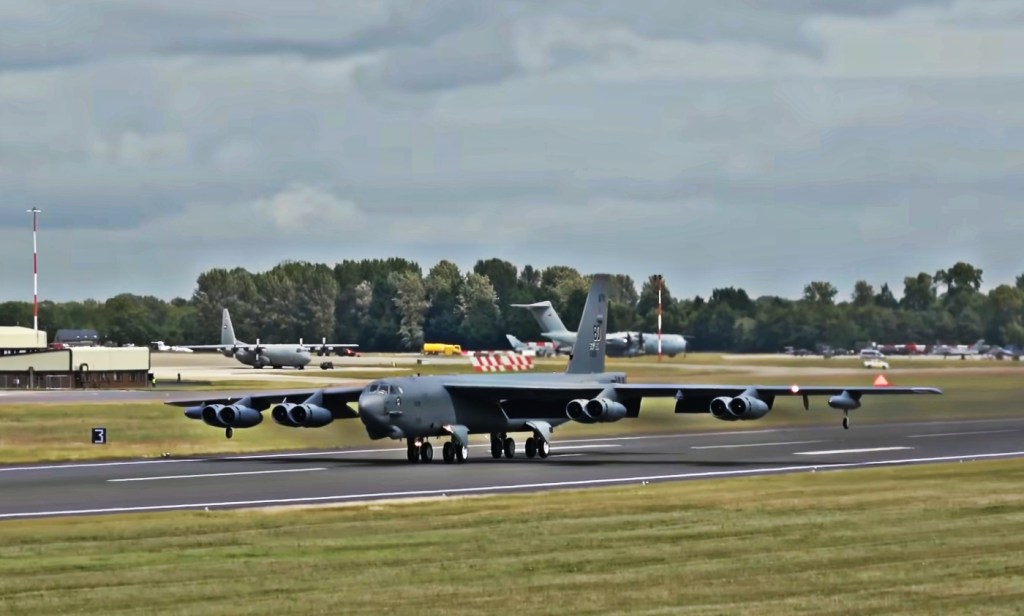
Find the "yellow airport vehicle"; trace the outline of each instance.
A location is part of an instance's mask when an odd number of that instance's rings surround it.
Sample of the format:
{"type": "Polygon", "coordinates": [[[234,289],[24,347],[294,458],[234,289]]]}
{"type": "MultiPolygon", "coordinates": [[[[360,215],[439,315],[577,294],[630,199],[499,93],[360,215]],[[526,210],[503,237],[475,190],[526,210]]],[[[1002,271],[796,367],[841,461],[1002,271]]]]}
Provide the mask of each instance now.
{"type": "Polygon", "coordinates": [[[461,346],[456,344],[434,343],[424,343],[421,353],[425,355],[442,355],[449,356],[462,354],[461,346]]]}

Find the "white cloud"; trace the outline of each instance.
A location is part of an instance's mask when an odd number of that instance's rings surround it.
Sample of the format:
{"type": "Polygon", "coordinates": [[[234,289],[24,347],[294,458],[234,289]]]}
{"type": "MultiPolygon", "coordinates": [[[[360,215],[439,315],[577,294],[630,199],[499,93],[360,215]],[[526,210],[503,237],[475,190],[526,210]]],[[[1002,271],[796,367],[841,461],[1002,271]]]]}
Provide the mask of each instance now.
{"type": "MultiPolygon", "coordinates": [[[[734,283],[758,292],[797,293],[808,279],[832,275],[841,286],[863,276],[877,283],[965,258],[985,259],[986,277],[1009,279],[1019,267],[998,254],[1024,233],[1014,216],[1024,186],[1023,25],[1016,3],[780,0],[772,3],[567,0],[559,3],[402,0],[345,4],[169,1],[118,2],[65,3],[44,11],[34,2],[0,5],[0,193],[11,207],[0,211],[0,259],[17,264],[25,252],[25,206],[43,207],[47,288],[69,298],[131,290],[162,295],[188,294],[198,273],[212,266],[268,267],[285,258],[338,259],[401,255],[429,265],[446,256],[466,265],[495,254],[522,264],[570,263],[584,270],[606,268],[642,277],[657,269],[695,293],[734,283]]],[[[0,289],[20,289],[24,271],[0,270],[0,289]]]]}

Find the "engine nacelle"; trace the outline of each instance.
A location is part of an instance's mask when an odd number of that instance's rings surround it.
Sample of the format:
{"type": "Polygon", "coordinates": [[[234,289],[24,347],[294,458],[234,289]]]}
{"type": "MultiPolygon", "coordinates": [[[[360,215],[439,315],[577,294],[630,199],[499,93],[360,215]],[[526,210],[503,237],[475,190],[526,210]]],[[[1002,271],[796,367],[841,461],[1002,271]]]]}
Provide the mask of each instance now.
{"type": "Polygon", "coordinates": [[[271,416],[274,421],[280,425],[288,427],[300,427],[294,423],[289,414],[290,409],[296,405],[292,403],[282,403],[275,406],[271,409],[271,416]]]}
{"type": "Polygon", "coordinates": [[[218,404],[212,404],[201,408],[201,415],[202,421],[208,425],[219,428],[226,428],[228,426],[222,422],[219,416],[219,411],[224,408],[224,405],[218,404]]]}
{"type": "Polygon", "coordinates": [[[627,410],[625,406],[618,402],[603,398],[597,398],[588,401],[584,406],[584,413],[587,417],[596,422],[615,422],[627,416],[627,410]]]}
{"type": "Polygon", "coordinates": [[[585,407],[589,401],[584,399],[577,399],[569,402],[566,408],[567,416],[571,419],[583,423],[593,423],[596,421],[586,414],[585,407]]]}
{"type": "Polygon", "coordinates": [[[228,406],[213,404],[202,408],[202,420],[208,425],[220,428],[246,428],[258,425],[263,419],[262,414],[254,409],[236,404],[228,406]]]}
{"type": "Polygon", "coordinates": [[[744,420],[752,420],[761,418],[768,414],[770,409],[767,403],[758,398],[749,396],[742,395],[732,399],[728,404],[729,412],[733,414],[737,419],[744,420]]]}
{"type": "Polygon", "coordinates": [[[291,407],[288,411],[288,415],[291,421],[297,426],[314,428],[324,426],[332,422],[334,418],[332,413],[329,410],[314,404],[302,404],[291,407]]]}
{"type": "Polygon", "coordinates": [[[840,394],[829,398],[828,405],[832,408],[846,411],[856,409],[860,407],[861,403],[859,399],[852,396],[847,392],[845,391],[840,394]]]}
{"type": "Polygon", "coordinates": [[[711,414],[717,419],[725,421],[736,421],[738,418],[730,412],[729,407],[732,398],[724,396],[716,398],[711,402],[710,409],[711,414]]]}

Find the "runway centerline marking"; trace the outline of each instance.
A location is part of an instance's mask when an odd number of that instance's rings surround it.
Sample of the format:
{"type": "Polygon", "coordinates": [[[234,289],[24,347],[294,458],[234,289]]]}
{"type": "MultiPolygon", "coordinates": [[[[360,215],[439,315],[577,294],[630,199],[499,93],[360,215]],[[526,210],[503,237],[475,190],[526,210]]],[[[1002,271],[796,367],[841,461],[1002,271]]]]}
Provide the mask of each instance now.
{"type": "Polygon", "coordinates": [[[691,446],[691,449],[717,449],[736,448],[759,447],[776,446],[830,442],[827,440],[810,440],[806,441],[795,441],[781,442],[759,443],[736,444],[722,445],[691,446]]]}
{"type": "Polygon", "coordinates": [[[133,482],[163,480],[174,479],[188,479],[220,477],[250,475],[258,475],[302,472],[319,471],[327,470],[326,467],[317,467],[313,468],[288,469],[272,470],[230,472],[220,473],[176,475],[168,476],[144,477],[130,478],[108,479],[107,482],[133,482]]]}
{"type": "Polygon", "coordinates": [[[769,467],[616,478],[489,486],[325,496],[178,504],[49,511],[40,511],[0,514],[0,519],[62,516],[71,515],[160,511],[217,507],[248,507],[308,503],[355,502],[386,498],[439,497],[452,494],[507,491],[549,488],[562,488],[688,479],[753,475],[770,475],[796,472],[827,471],[887,466],[1024,456],[1024,451],[971,454],[923,458],[894,459],[819,465],[796,465],[784,467],[769,467]]]}
{"type": "Polygon", "coordinates": [[[953,436],[968,435],[991,434],[1017,432],[1017,429],[1005,429],[1003,430],[994,430],[978,431],[960,432],[938,433],[922,434],[908,435],[907,438],[923,438],[938,437],[953,436]]]}
{"type": "Polygon", "coordinates": [[[886,451],[905,450],[913,449],[913,447],[905,446],[894,446],[892,447],[862,448],[856,449],[827,450],[800,452],[794,452],[794,455],[830,455],[848,453],[862,453],[886,451]]]}

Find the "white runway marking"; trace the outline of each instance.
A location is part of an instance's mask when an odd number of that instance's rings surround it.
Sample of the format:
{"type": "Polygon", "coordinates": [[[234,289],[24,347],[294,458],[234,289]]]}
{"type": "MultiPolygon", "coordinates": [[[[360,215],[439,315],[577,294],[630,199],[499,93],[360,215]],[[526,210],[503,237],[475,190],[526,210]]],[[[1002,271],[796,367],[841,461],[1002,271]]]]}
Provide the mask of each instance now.
{"type": "Polygon", "coordinates": [[[830,450],[799,452],[794,452],[794,455],[828,455],[848,453],[861,453],[885,451],[904,450],[908,450],[913,449],[913,447],[901,446],[896,446],[892,447],[866,448],[856,449],[830,450]]]}
{"type": "Polygon", "coordinates": [[[443,495],[454,494],[509,491],[546,488],[568,488],[588,486],[639,483],[646,481],[657,481],[734,476],[779,474],[795,472],[828,471],[885,466],[1024,456],[1024,451],[998,453],[970,454],[925,458],[896,459],[822,465],[801,465],[673,474],[527,484],[517,484],[475,487],[327,496],[179,504],[13,513],[0,514],[0,519],[41,517],[89,514],[103,514],[192,509],[207,507],[249,507],[309,503],[352,502],[384,498],[439,497],[443,495]]]}
{"type": "Polygon", "coordinates": [[[1016,429],[1006,429],[1004,430],[995,430],[979,431],[961,432],[939,433],[924,434],[908,435],[908,438],[922,438],[937,437],[954,436],[967,435],[990,434],[1016,432],[1016,429]]]}
{"type": "Polygon", "coordinates": [[[56,465],[35,466],[7,467],[0,467],[0,472],[65,469],[90,468],[94,467],[125,466],[151,464],[179,463],[194,462],[200,462],[205,460],[196,458],[198,459],[138,460],[115,462],[83,463],[55,464],[56,465]]]}
{"type": "Polygon", "coordinates": [[[830,442],[826,440],[809,440],[807,441],[795,441],[781,442],[757,443],[722,445],[692,446],[691,449],[717,449],[736,448],[759,447],[776,446],[830,442]]]}
{"type": "Polygon", "coordinates": [[[287,473],[318,471],[326,470],[326,467],[316,467],[314,468],[308,468],[258,471],[233,472],[202,474],[196,474],[165,476],[130,478],[108,479],[107,482],[128,482],[149,481],[173,479],[188,479],[220,477],[248,475],[257,475],[287,473]]]}

